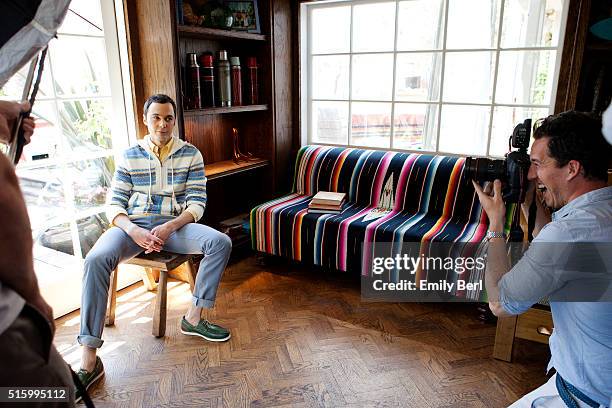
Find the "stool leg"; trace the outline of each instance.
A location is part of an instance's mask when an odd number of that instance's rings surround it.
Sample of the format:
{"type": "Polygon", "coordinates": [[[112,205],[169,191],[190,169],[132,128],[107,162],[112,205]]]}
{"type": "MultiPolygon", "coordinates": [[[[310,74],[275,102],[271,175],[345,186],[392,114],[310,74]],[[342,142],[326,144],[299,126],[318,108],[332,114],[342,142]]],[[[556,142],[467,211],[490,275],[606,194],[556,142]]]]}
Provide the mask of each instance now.
{"type": "Polygon", "coordinates": [[[152,291],[156,289],[157,285],[155,281],[155,276],[157,271],[156,271],[151,268],[146,267],[140,270],[142,271],[140,272],[142,281],[144,285],[148,291],[152,291]]]}
{"type": "Polygon", "coordinates": [[[152,334],[156,337],[162,337],[165,335],[166,325],[167,301],[167,271],[160,270],[160,274],[155,309],[153,321],[153,327],[152,334]]]}
{"type": "Polygon", "coordinates": [[[107,304],[107,309],[106,314],[105,325],[108,326],[114,325],[116,304],[117,280],[117,268],[111,272],[109,286],[109,298],[107,304]]]}
{"type": "Polygon", "coordinates": [[[195,281],[197,273],[192,257],[187,262],[189,270],[188,277],[188,281],[190,288],[191,293],[193,294],[195,286],[195,281]]]}

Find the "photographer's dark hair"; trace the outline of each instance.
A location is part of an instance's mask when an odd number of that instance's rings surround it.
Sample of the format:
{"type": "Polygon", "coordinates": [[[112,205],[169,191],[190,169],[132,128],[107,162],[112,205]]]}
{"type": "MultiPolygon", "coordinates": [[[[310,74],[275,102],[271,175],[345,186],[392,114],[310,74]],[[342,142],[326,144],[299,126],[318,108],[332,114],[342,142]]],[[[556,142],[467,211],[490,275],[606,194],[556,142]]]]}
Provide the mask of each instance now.
{"type": "Polygon", "coordinates": [[[579,161],[584,171],[585,178],[607,181],[607,172],[610,160],[611,150],[601,133],[602,123],[601,118],[589,113],[574,111],[568,111],[555,115],[551,115],[544,119],[535,130],[533,134],[534,139],[539,139],[545,137],[549,137],[548,146],[549,155],[557,161],[559,168],[565,165],[571,160],[579,161]]]}
{"type": "Polygon", "coordinates": [[[175,114],[176,116],[176,104],[174,100],[170,97],[168,95],[162,94],[156,94],[149,97],[144,104],[144,115],[146,116],[149,108],[152,103],[158,103],[163,104],[170,103],[172,106],[175,114]]]}

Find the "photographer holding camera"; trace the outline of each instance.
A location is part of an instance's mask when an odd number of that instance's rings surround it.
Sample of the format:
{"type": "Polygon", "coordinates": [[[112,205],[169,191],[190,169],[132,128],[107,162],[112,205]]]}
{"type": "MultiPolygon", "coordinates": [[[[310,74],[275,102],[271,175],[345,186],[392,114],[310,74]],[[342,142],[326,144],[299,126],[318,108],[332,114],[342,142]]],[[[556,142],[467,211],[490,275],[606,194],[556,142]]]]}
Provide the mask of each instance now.
{"type": "MultiPolygon", "coordinates": [[[[549,246],[532,246],[514,266],[510,269],[503,232],[506,211],[500,179],[494,181],[492,194],[473,182],[480,201],[489,219],[489,244],[485,283],[491,309],[496,316],[503,317],[524,313],[541,298],[549,296],[554,326],[554,331],[550,339],[551,358],[549,368],[556,368],[556,374],[545,384],[514,403],[511,407],[552,406],[585,407],[607,407],[611,403],[612,391],[612,302],[557,301],[585,290],[585,280],[594,274],[566,274],[568,261],[567,252],[579,254],[575,249],[578,244],[612,243],[612,187],[607,187],[607,171],[610,158],[610,147],[603,138],[600,120],[586,113],[568,111],[545,119],[535,131],[531,149],[528,179],[539,191],[537,224],[535,231],[540,230],[532,243],[545,243],[549,246]],[[565,258],[552,256],[550,248],[564,248],[565,258]],[[552,220],[547,222],[546,207],[552,211],[552,220]]],[[[610,274],[609,252],[600,259],[595,256],[600,274],[610,274]]],[[[609,286],[603,286],[603,293],[609,298],[609,286]]]]}

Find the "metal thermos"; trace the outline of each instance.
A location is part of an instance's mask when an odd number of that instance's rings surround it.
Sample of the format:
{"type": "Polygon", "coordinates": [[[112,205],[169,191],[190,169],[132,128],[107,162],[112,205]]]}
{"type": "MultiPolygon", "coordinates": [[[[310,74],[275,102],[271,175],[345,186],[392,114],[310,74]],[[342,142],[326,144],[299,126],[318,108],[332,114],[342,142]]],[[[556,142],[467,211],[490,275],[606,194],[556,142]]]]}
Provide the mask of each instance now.
{"type": "Polygon", "coordinates": [[[201,96],[200,73],[200,68],[197,61],[197,54],[193,53],[188,53],[188,64],[189,92],[188,94],[189,98],[189,109],[201,109],[201,96]]]}
{"type": "Polygon", "coordinates": [[[242,87],[240,59],[234,56],[230,58],[231,72],[231,78],[232,94],[231,92],[232,100],[232,106],[242,106],[242,87]]]}
{"type": "Polygon", "coordinates": [[[218,51],[216,67],[216,73],[218,88],[218,106],[225,107],[231,106],[231,91],[230,68],[230,63],[227,57],[227,51],[225,50],[218,51]]]}
{"type": "Polygon", "coordinates": [[[201,85],[202,105],[204,108],[215,107],[215,93],[213,59],[213,55],[206,53],[200,56],[200,71],[201,85]]]}

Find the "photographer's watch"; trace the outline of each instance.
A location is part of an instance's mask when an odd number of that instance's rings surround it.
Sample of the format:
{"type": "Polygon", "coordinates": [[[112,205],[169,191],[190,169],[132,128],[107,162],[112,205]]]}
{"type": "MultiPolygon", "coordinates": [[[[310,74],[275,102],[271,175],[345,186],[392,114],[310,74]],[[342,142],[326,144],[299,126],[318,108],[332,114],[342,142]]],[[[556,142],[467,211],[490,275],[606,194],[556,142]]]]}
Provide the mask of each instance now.
{"type": "Polygon", "coordinates": [[[493,231],[487,231],[486,236],[487,240],[494,238],[501,238],[505,239],[506,237],[506,236],[503,232],[493,231]]]}

